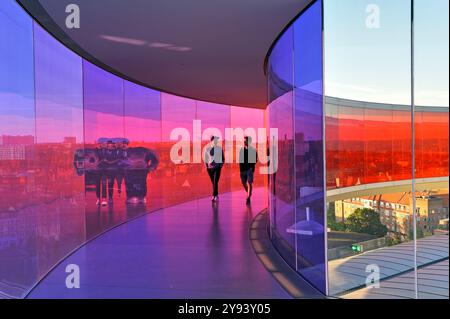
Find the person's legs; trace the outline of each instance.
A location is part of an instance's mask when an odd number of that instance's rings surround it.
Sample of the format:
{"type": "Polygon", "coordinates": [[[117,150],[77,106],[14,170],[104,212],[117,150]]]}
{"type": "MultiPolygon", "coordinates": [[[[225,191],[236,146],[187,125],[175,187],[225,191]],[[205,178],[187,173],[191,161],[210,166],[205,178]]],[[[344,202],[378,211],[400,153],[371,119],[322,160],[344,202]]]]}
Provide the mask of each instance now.
{"type": "MultiPolygon", "coordinates": [[[[95,183],[95,188],[97,201],[97,205],[99,205],[101,202],[101,174],[99,174],[96,172],[94,173],[92,173],[92,177],[95,183]]],[[[87,175],[86,176],[87,178],[87,175]]]]}
{"type": "Polygon", "coordinates": [[[273,173],[273,178],[272,180],[273,184],[272,188],[273,186],[272,190],[273,188],[273,194],[276,195],[276,173],[273,173]]]}
{"type": "Polygon", "coordinates": [[[207,172],[211,181],[213,189],[213,200],[215,199],[214,197],[216,196],[215,193],[215,170],[211,168],[207,168],[207,172]]]}
{"type": "Polygon", "coordinates": [[[107,189],[107,176],[105,172],[101,172],[101,189],[102,205],[106,205],[107,189]]]}
{"type": "Polygon", "coordinates": [[[126,183],[127,199],[130,199],[134,197],[137,197],[136,185],[138,182],[136,179],[136,170],[132,169],[131,169],[127,171],[126,178],[126,183]]]}
{"type": "Polygon", "coordinates": [[[248,189],[247,182],[248,176],[246,171],[242,172],[240,172],[240,174],[241,182],[246,192],[247,193],[248,193],[248,189]]]}
{"type": "Polygon", "coordinates": [[[251,198],[252,194],[252,189],[253,189],[252,185],[253,185],[254,174],[253,170],[250,169],[247,173],[248,175],[247,181],[248,185],[248,198],[251,198]]]}
{"type": "Polygon", "coordinates": [[[249,205],[251,199],[253,186],[253,171],[254,170],[250,169],[246,171],[241,173],[241,180],[243,184],[245,191],[246,189],[247,195],[246,204],[249,205]]]}
{"type": "Polygon", "coordinates": [[[118,194],[121,194],[122,190],[122,185],[124,178],[124,172],[121,168],[117,174],[117,178],[116,176],[118,189],[118,194]]]}
{"type": "Polygon", "coordinates": [[[109,201],[111,201],[113,200],[114,188],[114,182],[116,178],[116,176],[114,172],[108,172],[107,181],[108,179],[108,197],[109,201]]]}
{"type": "Polygon", "coordinates": [[[125,184],[126,198],[132,197],[131,192],[132,194],[132,188],[131,190],[132,185],[131,178],[131,171],[129,170],[125,170],[124,173],[125,184]]]}
{"type": "Polygon", "coordinates": [[[252,190],[253,188],[252,183],[248,183],[248,189],[247,196],[248,202],[250,202],[252,194],[252,190]]]}
{"type": "Polygon", "coordinates": [[[221,172],[221,168],[219,167],[214,169],[214,175],[213,188],[214,196],[218,197],[218,188],[221,172]]]}
{"type": "Polygon", "coordinates": [[[214,173],[213,169],[208,168],[207,171],[207,172],[212,184],[214,183],[214,173]]]}
{"type": "Polygon", "coordinates": [[[127,170],[125,178],[126,187],[127,195],[127,201],[134,198],[137,200],[142,201],[145,199],[147,192],[147,179],[148,171],[146,170],[137,169],[133,170],[127,170]]]}
{"type": "Polygon", "coordinates": [[[139,184],[138,187],[138,196],[139,200],[144,200],[147,194],[147,178],[148,172],[145,168],[145,170],[139,170],[137,173],[137,179],[139,184]]]}

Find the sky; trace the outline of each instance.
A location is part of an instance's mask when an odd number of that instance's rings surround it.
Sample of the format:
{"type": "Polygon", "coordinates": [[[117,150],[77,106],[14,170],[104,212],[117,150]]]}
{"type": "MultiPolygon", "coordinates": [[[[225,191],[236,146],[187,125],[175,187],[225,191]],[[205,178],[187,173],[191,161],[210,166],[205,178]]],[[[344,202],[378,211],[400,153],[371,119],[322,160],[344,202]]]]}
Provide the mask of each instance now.
{"type": "MultiPolygon", "coordinates": [[[[373,102],[397,104],[411,104],[411,9],[409,0],[324,0],[324,10],[325,94],[329,96],[373,102]],[[366,12],[367,5],[376,5],[379,9],[379,28],[368,28],[366,21],[370,13],[366,12]]],[[[449,45],[448,22],[449,0],[415,0],[414,72],[415,78],[415,105],[448,107],[449,103],[448,89],[449,85],[449,45]]]]}

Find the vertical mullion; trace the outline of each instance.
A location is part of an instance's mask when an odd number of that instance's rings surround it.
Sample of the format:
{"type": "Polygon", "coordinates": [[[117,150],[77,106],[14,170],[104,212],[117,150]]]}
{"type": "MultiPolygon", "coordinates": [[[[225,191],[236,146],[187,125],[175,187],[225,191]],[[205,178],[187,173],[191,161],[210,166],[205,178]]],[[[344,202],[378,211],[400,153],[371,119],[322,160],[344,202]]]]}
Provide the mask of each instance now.
{"type": "MultiPolygon", "coordinates": [[[[293,169],[294,173],[293,175],[294,205],[294,227],[298,226],[297,225],[297,183],[296,146],[296,104],[295,93],[296,93],[295,78],[295,22],[292,26],[292,47],[291,54],[292,76],[292,123],[293,145],[293,169]]],[[[298,257],[297,259],[298,252],[298,248],[297,233],[295,230],[294,234],[295,268],[297,272],[299,271],[298,266],[298,257]]]]}
{"type": "Polygon", "coordinates": [[[411,0],[410,4],[411,6],[411,37],[410,41],[411,55],[411,59],[410,63],[411,67],[410,71],[411,73],[411,123],[411,136],[412,140],[411,144],[412,150],[411,154],[412,166],[412,170],[411,183],[413,220],[413,242],[414,252],[414,278],[415,298],[418,299],[418,288],[417,247],[417,216],[416,207],[415,174],[415,92],[414,59],[415,58],[414,51],[414,0],[411,0]]]}
{"type": "Polygon", "coordinates": [[[325,23],[324,14],[324,0],[322,0],[321,3],[322,44],[322,98],[322,144],[323,172],[323,187],[324,197],[323,201],[324,209],[324,225],[323,223],[324,231],[324,253],[325,269],[324,267],[325,275],[325,294],[328,295],[329,293],[329,287],[328,264],[328,247],[327,218],[327,200],[326,191],[327,187],[326,154],[326,118],[325,95],[325,52],[324,48],[325,44],[325,32],[324,27],[325,23]]]}

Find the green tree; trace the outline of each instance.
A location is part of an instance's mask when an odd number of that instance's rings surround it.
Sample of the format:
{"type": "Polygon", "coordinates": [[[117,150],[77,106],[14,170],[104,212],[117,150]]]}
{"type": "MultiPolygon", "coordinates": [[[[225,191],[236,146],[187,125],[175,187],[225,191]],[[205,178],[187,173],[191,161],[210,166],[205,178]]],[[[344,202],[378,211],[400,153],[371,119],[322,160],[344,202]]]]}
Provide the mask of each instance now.
{"type": "Polygon", "coordinates": [[[363,233],[377,236],[378,237],[382,237],[386,235],[388,231],[387,227],[381,223],[379,213],[372,209],[366,208],[358,208],[345,220],[345,225],[348,230],[352,232],[363,233]]]}
{"type": "Polygon", "coordinates": [[[345,231],[346,229],[346,227],[344,223],[342,222],[337,222],[336,220],[335,213],[332,209],[328,209],[327,214],[327,220],[328,228],[329,228],[334,231],[345,231]]]}
{"type": "Polygon", "coordinates": [[[387,247],[388,246],[393,246],[402,243],[403,241],[400,234],[394,234],[393,237],[390,237],[386,238],[387,247]]]}
{"type": "MultiPolygon", "coordinates": [[[[424,238],[424,234],[423,230],[419,227],[416,227],[416,235],[417,239],[424,238]]],[[[408,236],[409,240],[414,240],[414,234],[413,229],[410,229],[409,232],[408,236]]]]}
{"type": "Polygon", "coordinates": [[[331,209],[329,208],[327,211],[327,219],[328,227],[332,228],[330,227],[336,223],[336,221],[335,212],[331,209]]]}

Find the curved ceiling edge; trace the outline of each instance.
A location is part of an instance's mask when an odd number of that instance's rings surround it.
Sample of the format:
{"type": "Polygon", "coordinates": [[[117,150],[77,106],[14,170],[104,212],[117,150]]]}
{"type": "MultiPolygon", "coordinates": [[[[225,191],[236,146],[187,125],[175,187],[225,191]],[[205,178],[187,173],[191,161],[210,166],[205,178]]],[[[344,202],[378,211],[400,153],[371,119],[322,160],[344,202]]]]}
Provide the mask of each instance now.
{"type": "MultiPolygon", "coordinates": [[[[137,2],[124,17],[135,16],[138,24],[144,21],[144,27],[148,26],[137,11],[149,12],[154,21],[159,9],[170,9],[161,13],[168,22],[152,21],[157,27],[155,32],[146,33],[149,46],[160,33],[167,35],[163,30],[172,29],[169,35],[195,42],[192,51],[178,55],[168,50],[159,50],[142,51],[138,54],[131,48],[112,49],[105,55],[105,47],[113,48],[101,40],[104,30],[97,25],[104,22],[100,16],[96,25],[92,16],[98,13],[98,8],[90,6],[88,1],[81,5],[89,7],[89,16],[82,15],[82,23],[89,26],[81,33],[73,34],[62,27],[60,8],[56,11],[52,3],[39,0],[15,0],[19,5],[43,28],[62,44],[86,60],[110,73],[129,81],[147,88],[187,98],[220,104],[263,109],[267,107],[267,89],[264,69],[266,54],[274,38],[286,22],[297,16],[316,0],[278,0],[250,1],[245,4],[239,1],[233,1],[217,5],[201,1],[191,4],[192,8],[185,13],[183,4],[173,0],[170,4],[163,2],[152,2],[152,7],[148,7],[146,2],[137,2]],[[187,31],[182,30],[187,27],[183,23],[201,18],[205,19],[187,31]],[[205,28],[205,23],[213,24],[210,31],[205,28]],[[215,21],[223,14],[223,21],[215,21]],[[183,15],[179,24],[180,10],[183,15]],[[119,59],[125,55],[129,59],[119,59]],[[171,22],[176,22],[173,29],[171,22]]],[[[114,30],[134,35],[136,31],[136,38],[142,37],[142,30],[130,21],[131,26],[124,25],[122,20],[122,24],[106,24],[114,30]]],[[[123,3],[118,2],[117,6],[110,6],[114,15],[124,9],[123,3]]]]}
{"type": "MultiPolygon", "coordinates": [[[[132,83],[154,90],[190,99],[197,100],[196,98],[168,91],[157,87],[151,86],[140,81],[134,79],[118,71],[97,59],[82,48],[65,33],[53,20],[39,2],[35,0],[15,0],[27,13],[33,20],[54,38],[64,46],[78,55],[82,58],[100,68],[112,74],[132,83]]],[[[217,102],[203,100],[201,101],[215,103],[217,102]]]]}
{"type": "MultiPolygon", "coordinates": [[[[275,46],[279,40],[283,35],[293,24],[296,20],[314,4],[317,0],[310,0],[308,4],[292,19],[286,24],[274,40],[266,53],[264,60],[263,70],[265,75],[267,75],[267,69],[268,61],[273,50],[275,46]]],[[[322,31],[323,29],[323,24],[322,26],[322,31]]]]}

